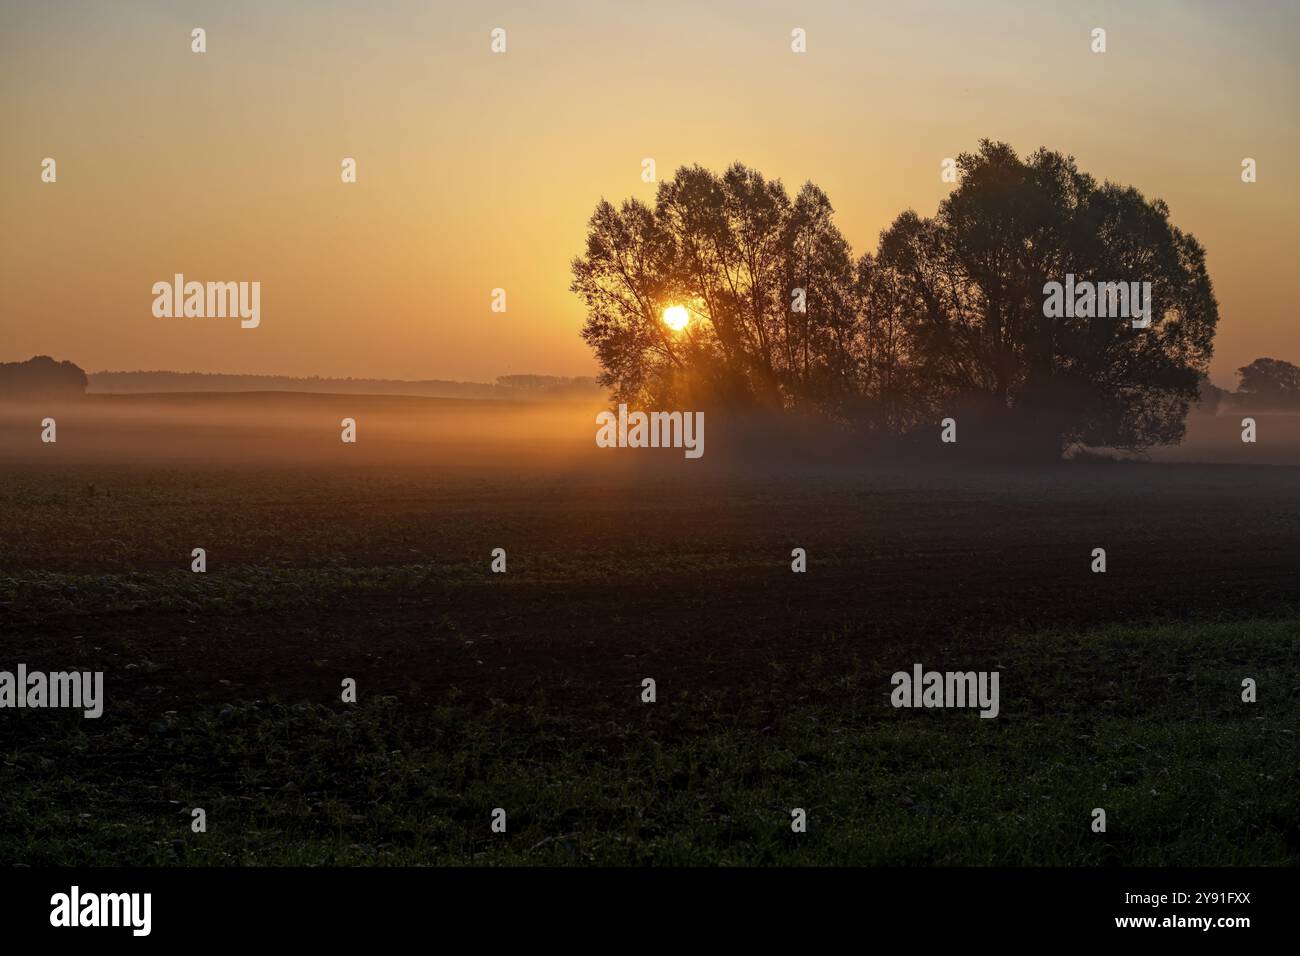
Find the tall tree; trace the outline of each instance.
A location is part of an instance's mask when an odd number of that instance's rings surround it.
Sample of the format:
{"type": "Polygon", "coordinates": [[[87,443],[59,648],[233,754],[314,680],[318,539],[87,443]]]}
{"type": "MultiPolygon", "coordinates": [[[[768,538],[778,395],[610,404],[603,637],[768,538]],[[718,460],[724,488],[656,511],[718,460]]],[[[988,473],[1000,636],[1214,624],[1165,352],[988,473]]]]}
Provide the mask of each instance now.
{"type": "Polygon", "coordinates": [[[881,239],[880,264],[898,275],[909,301],[911,351],[918,397],[937,407],[962,398],[988,411],[1004,431],[1052,456],[1071,443],[1137,448],[1180,440],[1189,403],[1196,400],[1198,377],[1208,366],[1218,313],[1200,244],[1171,224],[1163,201],[1147,201],[1136,189],[1098,183],[1077,169],[1073,159],[1041,149],[1022,161],[1007,144],[982,141],[979,152],[960,156],[961,183],[930,220],[905,212],[881,239]],[[1151,282],[1151,317],[1147,329],[1113,317],[1050,317],[1044,314],[1046,283],[1063,281],[1068,273],[1078,282],[1151,282]]]}
{"type": "Polygon", "coordinates": [[[582,333],[601,361],[603,382],[619,397],[647,401],[681,400],[688,393],[782,409],[807,404],[822,409],[857,390],[858,292],[851,249],[833,223],[831,205],[822,191],[807,183],[792,202],[783,185],[737,163],[720,176],[698,166],[683,168],[660,186],[653,210],[632,199],[618,209],[603,201],[590,221],[586,254],[574,260],[572,290],[584,297],[589,317],[582,333]],[[676,304],[688,308],[692,321],[678,333],[662,322],[663,309],[676,304]]]}

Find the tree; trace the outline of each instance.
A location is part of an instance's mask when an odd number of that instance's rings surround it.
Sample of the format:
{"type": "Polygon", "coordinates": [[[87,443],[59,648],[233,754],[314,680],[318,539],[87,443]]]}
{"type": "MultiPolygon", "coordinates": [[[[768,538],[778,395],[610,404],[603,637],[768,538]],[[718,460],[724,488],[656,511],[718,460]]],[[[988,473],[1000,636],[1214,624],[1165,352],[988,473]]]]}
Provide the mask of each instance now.
{"type": "Polygon", "coordinates": [[[1198,397],[1197,406],[1203,411],[1214,413],[1228,400],[1231,393],[1214,385],[1207,374],[1202,374],[1198,381],[1198,397]]]}
{"type": "Polygon", "coordinates": [[[1209,360],[1218,314],[1201,246],[1170,223],[1165,203],[1079,172],[1072,158],[1041,149],[1022,161],[1006,144],[981,141],[979,152],[960,156],[961,183],[929,219],[907,210],[882,235],[877,252],[855,261],[824,192],[807,182],[792,201],[783,186],[738,163],[719,176],[701,167],[682,168],[660,187],[653,207],[632,199],[617,208],[602,200],[589,224],[586,254],[573,260],[573,288],[586,302],[588,318],[582,334],[602,364],[601,382],[623,400],[663,404],[714,398],[772,408],[807,408],[860,429],[904,432],[950,413],[964,413],[1038,454],[1057,458],[1070,443],[1136,448],[1177,441],[1209,360]],[[1147,329],[1120,318],[1050,318],[1044,314],[1045,286],[1069,274],[1082,282],[1150,282],[1152,311],[1147,329]],[[692,322],[676,333],[663,320],[663,309],[676,303],[688,307],[692,322]]]}
{"type": "Polygon", "coordinates": [[[1269,358],[1258,358],[1248,365],[1236,370],[1240,380],[1237,393],[1263,404],[1286,406],[1300,404],[1300,367],[1286,361],[1269,358]]]}
{"type": "Polygon", "coordinates": [[[80,396],[84,394],[89,380],[84,371],[70,361],[57,362],[49,356],[36,356],[24,362],[0,363],[0,397],[23,400],[28,399],[80,396]]]}
{"type": "Polygon", "coordinates": [[[601,382],[623,400],[657,402],[681,401],[687,396],[777,408],[811,405],[826,410],[857,391],[859,332],[858,289],[851,249],[831,220],[832,210],[825,194],[808,183],[792,201],[779,181],[767,181],[758,173],[736,163],[720,176],[698,166],[681,169],[660,187],[654,209],[634,199],[617,208],[603,200],[590,220],[586,254],[574,260],[572,290],[584,297],[589,315],[582,334],[595,350],[602,367],[601,382]],[[665,307],[686,306],[692,321],[677,333],[662,321],[665,307]]]}
{"type": "Polygon", "coordinates": [[[896,273],[904,289],[915,398],[939,410],[963,400],[985,411],[1002,433],[1053,457],[1070,443],[1137,448],[1180,440],[1189,403],[1196,399],[1198,377],[1208,365],[1218,313],[1200,244],[1170,224],[1164,202],[1148,202],[1136,189],[1097,183],[1061,154],[1040,149],[1023,161],[1005,144],[982,141],[979,152],[960,156],[961,183],[930,220],[905,212],[882,237],[878,264],[896,273]],[[1067,273],[1089,282],[1150,281],[1153,311],[1148,329],[1117,318],[1051,318],[1044,315],[1045,283],[1063,280],[1067,273]]]}

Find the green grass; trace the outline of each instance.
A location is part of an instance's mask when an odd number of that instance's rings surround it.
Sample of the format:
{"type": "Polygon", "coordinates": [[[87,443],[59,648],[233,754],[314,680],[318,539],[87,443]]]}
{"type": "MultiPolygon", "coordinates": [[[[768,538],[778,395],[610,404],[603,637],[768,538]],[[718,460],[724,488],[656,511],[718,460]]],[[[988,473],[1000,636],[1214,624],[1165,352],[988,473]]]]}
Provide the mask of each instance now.
{"type": "MultiPolygon", "coordinates": [[[[1001,716],[988,721],[967,710],[896,711],[888,703],[890,673],[911,668],[918,652],[843,636],[843,661],[772,667],[723,701],[660,683],[658,703],[642,704],[633,685],[623,701],[578,705],[559,687],[488,707],[462,706],[445,690],[437,698],[363,695],[356,705],[271,700],[199,705],[189,712],[160,714],[133,700],[119,700],[101,726],[65,715],[28,715],[30,733],[9,736],[0,764],[0,857],[14,864],[631,864],[1282,865],[1300,857],[1300,798],[1295,775],[1300,702],[1294,688],[1300,618],[1243,622],[1109,627],[1084,633],[1027,633],[1000,645],[1001,716]],[[507,809],[508,831],[493,835],[488,822],[494,806],[507,809]],[[810,832],[791,833],[790,809],[805,808],[810,832]],[[1241,678],[1258,681],[1259,703],[1241,703],[1241,678]],[[204,807],[209,831],[191,833],[189,810],[204,807]],[[1091,832],[1092,808],[1106,808],[1108,832],[1091,832]]],[[[933,648],[919,658],[928,669],[967,669],[973,657],[959,648],[933,648]]]]}

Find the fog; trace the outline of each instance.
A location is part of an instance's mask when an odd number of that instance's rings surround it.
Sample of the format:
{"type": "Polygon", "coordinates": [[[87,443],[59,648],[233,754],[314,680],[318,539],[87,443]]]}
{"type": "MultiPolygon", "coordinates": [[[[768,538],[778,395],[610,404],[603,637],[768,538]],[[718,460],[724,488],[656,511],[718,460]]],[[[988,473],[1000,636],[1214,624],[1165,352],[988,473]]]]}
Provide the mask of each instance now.
{"type": "MultiPolygon", "coordinates": [[[[616,473],[627,470],[689,474],[732,468],[769,471],[903,465],[898,455],[807,422],[762,420],[716,411],[705,414],[704,457],[691,460],[678,448],[598,448],[596,415],[613,405],[589,402],[511,402],[393,396],[362,396],[261,392],[257,393],[138,395],[93,395],[74,402],[0,403],[0,463],[25,464],[73,463],[153,466],[210,463],[224,466],[399,467],[520,472],[577,470],[616,473]],[[55,419],[57,442],[42,443],[43,419],[55,419]],[[356,420],[356,443],[342,442],[343,419],[356,420]]],[[[1134,459],[1160,463],[1300,465],[1300,414],[1235,410],[1227,414],[1192,413],[1181,445],[1152,449],[1134,459]],[[1241,419],[1248,415],[1256,421],[1257,441],[1243,443],[1241,419]]],[[[939,445],[936,423],[934,447],[920,443],[928,467],[963,467],[965,449],[939,445]]],[[[1120,457],[1119,453],[1096,449],[1091,456],[1120,457]]],[[[983,464],[998,464],[996,453],[983,464]]]]}

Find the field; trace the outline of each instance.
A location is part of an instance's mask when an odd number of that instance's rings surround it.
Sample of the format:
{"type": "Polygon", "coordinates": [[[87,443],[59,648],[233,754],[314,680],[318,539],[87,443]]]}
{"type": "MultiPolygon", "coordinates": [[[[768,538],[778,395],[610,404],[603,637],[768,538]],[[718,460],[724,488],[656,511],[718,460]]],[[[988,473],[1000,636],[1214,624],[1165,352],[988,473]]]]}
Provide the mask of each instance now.
{"type": "Polygon", "coordinates": [[[1300,474],[1285,449],[1270,464],[1077,461],[1038,471],[834,461],[775,449],[742,455],[721,431],[699,462],[672,451],[595,450],[589,408],[388,398],[267,396],[113,397],[56,410],[58,443],[39,443],[41,409],[0,413],[0,669],[104,670],[107,702],[101,719],[39,709],[0,711],[0,860],[22,864],[1220,864],[1294,864],[1300,855],[1297,778],[1300,474]],[[972,710],[892,708],[890,675],[920,662],[928,669],[999,671],[1001,714],[987,721],[972,710]],[[342,445],[337,422],[357,417],[359,443],[342,445]],[[192,548],[207,549],[207,573],[190,572],[192,548]],[[807,573],[790,572],[794,547],[807,549],[807,573]],[[1094,547],[1107,549],[1107,573],[1090,572],[1094,547]],[[507,573],[490,571],[493,548],[506,549],[507,573]],[[807,810],[808,832],[791,832],[794,807],[807,810]],[[191,832],[192,808],[204,808],[208,832],[191,832]],[[1240,700],[1245,677],[1258,682],[1258,702],[1240,700]],[[341,701],[343,679],[357,681],[357,703],[341,701]],[[1090,829],[1095,807],[1107,810],[1107,832],[1090,829]],[[496,807],[507,810],[506,833],[489,828],[496,807]],[[643,678],[656,680],[657,701],[641,701],[643,678]]]}

